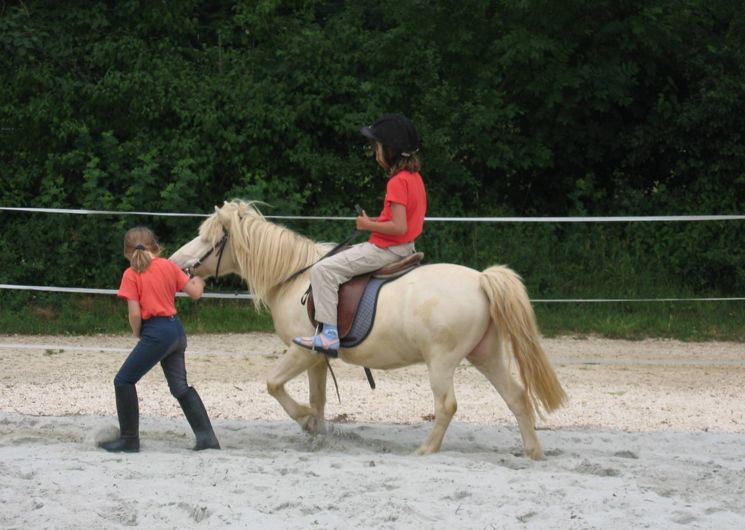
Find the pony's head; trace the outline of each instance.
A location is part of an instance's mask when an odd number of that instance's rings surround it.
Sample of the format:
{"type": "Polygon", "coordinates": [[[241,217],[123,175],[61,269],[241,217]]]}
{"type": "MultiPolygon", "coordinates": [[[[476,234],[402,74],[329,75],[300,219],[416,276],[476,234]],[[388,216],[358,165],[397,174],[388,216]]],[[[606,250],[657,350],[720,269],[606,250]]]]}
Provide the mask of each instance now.
{"type": "Polygon", "coordinates": [[[249,210],[260,216],[257,210],[249,203],[230,202],[226,201],[222,207],[215,207],[215,212],[206,219],[200,226],[198,236],[180,248],[169,258],[186,271],[204,278],[212,276],[220,276],[239,272],[229,243],[232,218],[238,216],[247,215],[249,210]]]}
{"type": "Polygon", "coordinates": [[[198,236],[175,252],[170,258],[182,268],[204,278],[229,274],[238,274],[247,282],[254,296],[254,302],[258,307],[264,304],[267,296],[275,289],[283,287],[282,281],[294,272],[308,265],[317,259],[323,247],[285,227],[267,221],[253,202],[234,200],[227,201],[201,224],[198,236]]]}

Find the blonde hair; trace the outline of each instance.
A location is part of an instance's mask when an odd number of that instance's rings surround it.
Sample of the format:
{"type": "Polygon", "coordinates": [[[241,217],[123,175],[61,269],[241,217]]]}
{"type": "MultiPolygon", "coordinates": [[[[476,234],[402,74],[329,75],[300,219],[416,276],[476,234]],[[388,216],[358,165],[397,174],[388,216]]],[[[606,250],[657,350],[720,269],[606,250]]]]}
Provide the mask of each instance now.
{"type": "Polygon", "coordinates": [[[229,231],[228,248],[240,271],[240,276],[249,284],[253,299],[253,303],[257,310],[267,307],[267,300],[275,289],[282,289],[291,284],[283,281],[300,269],[317,261],[320,257],[331,249],[331,245],[324,243],[317,243],[283,226],[268,222],[258,209],[255,202],[237,200],[227,202],[212,215],[203,222],[200,228],[200,238],[214,246],[227,230],[229,231]]]}
{"type": "Polygon", "coordinates": [[[124,236],[124,248],[123,253],[125,258],[129,260],[131,266],[136,272],[141,273],[145,271],[149,266],[153,258],[160,254],[161,249],[153,232],[145,226],[140,226],[129,229],[124,236]]]}

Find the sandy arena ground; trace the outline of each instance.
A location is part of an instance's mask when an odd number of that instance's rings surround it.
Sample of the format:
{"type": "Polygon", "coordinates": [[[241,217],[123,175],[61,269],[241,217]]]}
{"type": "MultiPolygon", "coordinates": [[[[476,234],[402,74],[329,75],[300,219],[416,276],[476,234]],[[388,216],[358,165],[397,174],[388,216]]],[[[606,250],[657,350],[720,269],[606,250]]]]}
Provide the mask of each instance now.
{"type": "MultiPolygon", "coordinates": [[[[690,343],[650,340],[630,342],[583,338],[544,339],[543,343],[571,400],[565,408],[539,421],[539,437],[548,457],[539,463],[523,458],[515,420],[491,385],[465,361],[455,375],[458,411],[439,455],[421,458],[410,455],[428,433],[433,406],[425,368],[421,365],[389,372],[374,371],[378,389],[371,391],[361,368],[333,362],[342,402],[338,403],[329,377],[328,434],[313,437],[301,432],[264,388],[267,372],[285,348],[272,333],[190,336],[187,363],[190,383],[200,390],[224,450],[190,453],[191,433],[158,368],[140,382],[142,452],[136,455],[110,455],[94,447],[96,438],[116,423],[111,379],[136,340],[126,336],[0,336],[0,527],[5,528],[186,528],[422,528],[745,528],[745,395],[745,345],[733,343],[690,343]]],[[[287,387],[301,401],[307,401],[307,381],[303,375],[287,387]]]]}
{"type": "MultiPolygon", "coordinates": [[[[723,343],[687,343],[655,340],[635,341],[561,338],[542,341],[571,400],[568,406],[539,422],[543,428],[605,428],[636,431],[679,430],[745,433],[745,344],[723,343]]],[[[113,376],[135,342],[132,337],[102,335],[69,337],[0,335],[0,406],[2,410],[31,415],[110,415],[115,411],[112,387],[113,376]]],[[[214,418],[257,420],[286,420],[286,414],[265,389],[266,373],[286,348],[272,333],[189,336],[187,367],[190,384],[200,391],[214,418]]],[[[389,372],[375,371],[377,390],[370,390],[362,369],[336,361],[333,365],[339,382],[340,405],[329,377],[327,418],[343,417],[346,421],[363,422],[416,423],[425,420],[434,410],[425,366],[419,365],[389,372]]],[[[466,361],[456,373],[457,420],[470,423],[511,425],[515,420],[492,386],[466,361]]],[[[168,390],[160,368],[154,369],[139,384],[142,415],[181,417],[181,412],[168,390]]],[[[298,399],[307,402],[307,381],[303,375],[287,386],[298,399]]]]}

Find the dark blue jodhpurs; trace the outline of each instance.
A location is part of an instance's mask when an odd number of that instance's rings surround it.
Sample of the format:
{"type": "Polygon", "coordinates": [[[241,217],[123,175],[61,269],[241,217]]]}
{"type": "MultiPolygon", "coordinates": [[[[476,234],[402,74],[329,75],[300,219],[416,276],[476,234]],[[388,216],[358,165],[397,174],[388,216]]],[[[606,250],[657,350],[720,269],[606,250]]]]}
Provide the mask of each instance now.
{"type": "Polygon", "coordinates": [[[140,339],[121,367],[114,379],[114,385],[136,384],[156,363],[160,362],[172,395],[177,398],[184,394],[188,389],[184,355],[187,344],[186,336],[182,325],[178,318],[174,317],[152,317],[142,322],[140,339]]]}

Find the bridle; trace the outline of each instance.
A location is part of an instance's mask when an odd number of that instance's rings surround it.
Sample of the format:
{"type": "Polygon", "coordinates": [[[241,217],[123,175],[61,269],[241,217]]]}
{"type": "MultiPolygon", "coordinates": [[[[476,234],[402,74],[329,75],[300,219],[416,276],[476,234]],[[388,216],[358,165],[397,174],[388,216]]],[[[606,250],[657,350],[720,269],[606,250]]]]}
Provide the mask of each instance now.
{"type": "Polygon", "coordinates": [[[217,265],[214,274],[216,278],[219,274],[219,269],[225,247],[227,243],[229,235],[228,231],[223,226],[223,236],[217,243],[217,244],[210,249],[202,256],[191,265],[184,268],[183,270],[192,278],[195,274],[195,270],[209,257],[216,251],[217,253],[217,265]]]}

